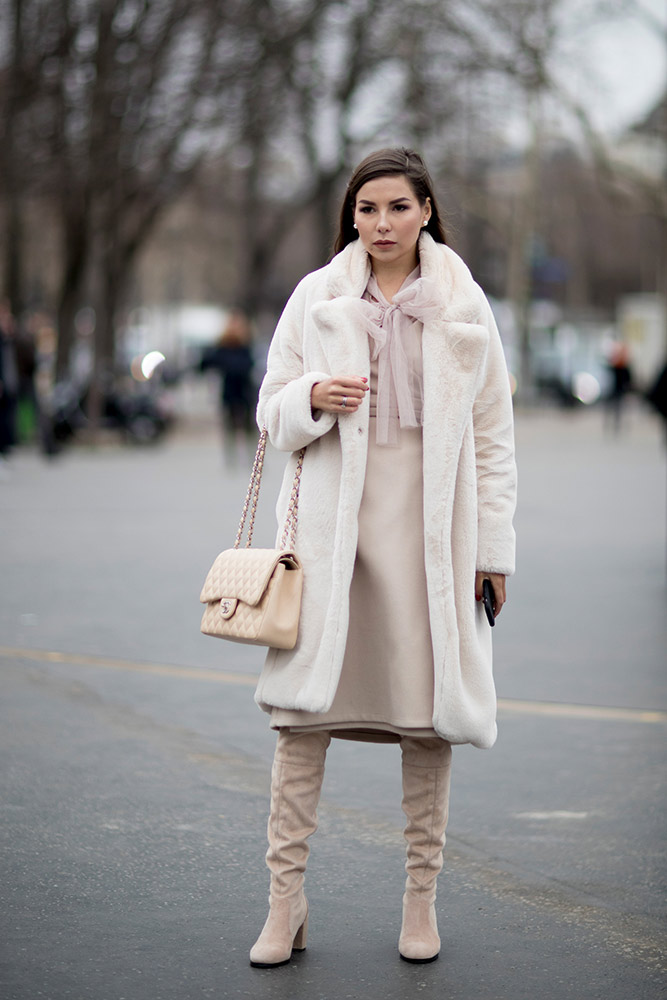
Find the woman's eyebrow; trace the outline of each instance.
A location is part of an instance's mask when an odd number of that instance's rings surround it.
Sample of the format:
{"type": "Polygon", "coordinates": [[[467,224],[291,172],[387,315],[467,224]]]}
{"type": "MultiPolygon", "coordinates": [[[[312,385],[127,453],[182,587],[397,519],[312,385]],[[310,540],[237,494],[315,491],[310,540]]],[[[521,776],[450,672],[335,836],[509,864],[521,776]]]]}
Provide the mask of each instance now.
{"type": "MultiPolygon", "coordinates": [[[[408,196],[401,196],[400,198],[394,199],[389,202],[389,204],[396,204],[401,202],[410,200],[408,196]]],[[[375,205],[375,202],[365,199],[359,199],[359,204],[371,205],[375,205]]]]}

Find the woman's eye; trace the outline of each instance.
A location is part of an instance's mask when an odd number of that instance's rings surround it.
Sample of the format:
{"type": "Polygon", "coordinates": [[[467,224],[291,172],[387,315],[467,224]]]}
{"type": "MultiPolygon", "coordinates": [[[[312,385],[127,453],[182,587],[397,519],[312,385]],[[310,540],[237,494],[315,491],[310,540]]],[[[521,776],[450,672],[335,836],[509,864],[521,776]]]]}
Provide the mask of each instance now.
{"type": "Polygon", "coordinates": [[[373,210],[371,206],[364,206],[359,209],[360,213],[365,214],[369,214],[373,210]]]}
{"type": "Polygon", "coordinates": [[[396,210],[401,212],[407,210],[408,206],[401,204],[395,206],[396,210]]]}

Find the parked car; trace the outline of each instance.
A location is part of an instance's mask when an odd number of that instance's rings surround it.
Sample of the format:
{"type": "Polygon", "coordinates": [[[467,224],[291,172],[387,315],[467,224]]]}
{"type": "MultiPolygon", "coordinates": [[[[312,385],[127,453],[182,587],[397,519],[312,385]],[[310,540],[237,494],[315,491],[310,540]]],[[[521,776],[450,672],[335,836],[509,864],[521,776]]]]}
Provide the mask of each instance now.
{"type": "Polygon", "coordinates": [[[611,376],[607,362],[593,346],[581,345],[572,350],[565,350],[556,346],[534,350],[532,358],[532,369],[536,387],[541,393],[549,395],[563,406],[591,405],[607,397],[611,389],[611,376]]]}

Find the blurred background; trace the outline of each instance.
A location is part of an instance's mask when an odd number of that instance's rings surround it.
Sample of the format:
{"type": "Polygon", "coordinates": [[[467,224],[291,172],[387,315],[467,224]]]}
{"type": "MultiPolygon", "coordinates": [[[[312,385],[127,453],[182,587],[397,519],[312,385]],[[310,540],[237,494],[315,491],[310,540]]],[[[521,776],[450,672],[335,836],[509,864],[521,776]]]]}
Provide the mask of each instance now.
{"type": "Polygon", "coordinates": [[[339,201],[352,166],[370,149],[402,143],[420,149],[428,161],[447,216],[451,245],[464,257],[495,306],[518,402],[582,406],[610,399],[618,417],[628,388],[660,401],[656,383],[667,353],[667,11],[663,0],[185,0],[0,0],[0,226],[3,448],[34,438],[51,455],[71,436],[107,424],[134,441],[157,441],[175,419],[207,419],[215,412],[219,375],[239,382],[240,410],[226,400],[228,425],[245,426],[275,320],[298,279],[328,259],[339,201]],[[238,370],[230,377],[230,347],[238,370]]]}

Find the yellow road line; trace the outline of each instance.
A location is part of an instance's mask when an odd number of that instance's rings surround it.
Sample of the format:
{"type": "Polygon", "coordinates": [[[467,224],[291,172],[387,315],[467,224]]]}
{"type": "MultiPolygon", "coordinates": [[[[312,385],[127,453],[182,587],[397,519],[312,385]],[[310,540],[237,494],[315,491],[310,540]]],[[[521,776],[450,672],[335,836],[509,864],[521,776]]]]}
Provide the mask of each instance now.
{"type": "Polygon", "coordinates": [[[149,674],[207,681],[235,685],[256,686],[258,679],[257,675],[234,673],[211,669],[127,661],[96,656],[43,650],[20,649],[0,646],[0,657],[26,660],[36,662],[60,663],[88,667],[95,667],[149,674]]]}
{"type": "Polygon", "coordinates": [[[649,723],[667,723],[667,712],[658,710],[630,709],[612,707],[548,702],[513,700],[515,699],[498,699],[499,710],[510,713],[595,720],[623,721],[649,723]]]}
{"type": "MultiPolygon", "coordinates": [[[[258,676],[254,674],[235,673],[215,669],[137,662],[89,655],[43,650],[6,647],[0,646],[0,658],[17,659],[35,662],[59,663],[85,667],[102,668],[232,685],[253,687],[257,684],[258,676]]],[[[587,720],[636,722],[654,724],[667,724],[667,711],[620,708],[614,707],[520,700],[501,698],[498,702],[498,708],[503,713],[587,720]]]]}

